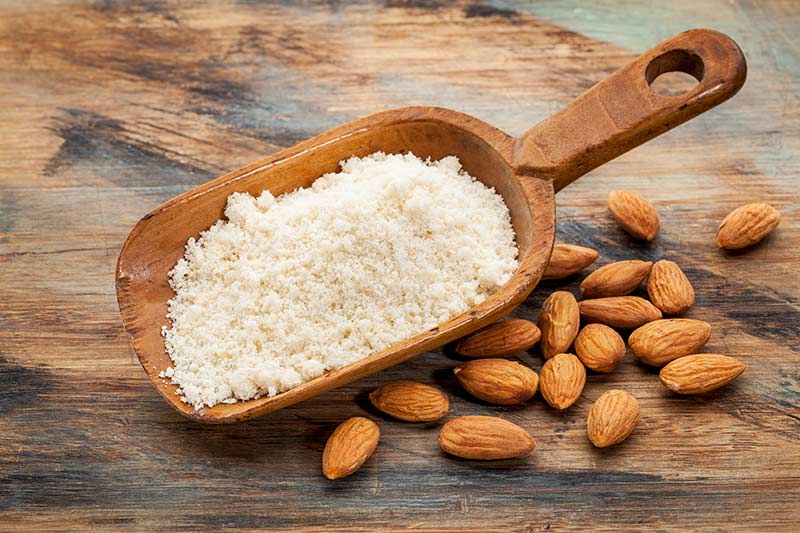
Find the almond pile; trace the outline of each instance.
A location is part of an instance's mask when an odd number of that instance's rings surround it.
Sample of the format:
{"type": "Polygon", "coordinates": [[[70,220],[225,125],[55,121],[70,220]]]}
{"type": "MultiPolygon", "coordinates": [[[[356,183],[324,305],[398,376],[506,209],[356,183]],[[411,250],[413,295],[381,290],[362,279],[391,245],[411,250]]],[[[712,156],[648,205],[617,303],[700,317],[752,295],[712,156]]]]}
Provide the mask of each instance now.
{"type": "MultiPolygon", "coordinates": [[[[580,284],[580,302],[570,291],[554,291],[543,303],[537,323],[517,318],[507,318],[470,334],[457,342],[454,350],[467,360],[453,369],[456,380],[469,396],[481,402],[503,406],[525,404],[539,392],[543,400],[556,411],[566,410],[579,401],[587,381],[587,369],[597,373],[613,373],[626,355],[626,344],[621,332],[628,333],[627,344],[641,363],[660,368],[659,381],[676,394],[703,394],[728,384],[747,368],[734,357],[700,352],[711,335],[711,325],[699,319],[678,317],[694,306],[695,290],[678,263],[664,259],[652,263],[633,259],[606,264],[587,275],[580,284]],[[539,375],[530,367],[507,358],[521,355],[536,346],[544,361],[539,375]],[[644,284],[649,300],[632,294],[644,284]]],[[[537,442],[525,428],[497,416],[458,416],[445,421],[439,433],[439,445],[445,453],[466,459],[479,460],[511,459],[531,453],[537,442]]],[[[417,382],[404,381],[383,385],[368,396],[374,407],[392,418],[408,422],[436,422],[447,415],[450,405],[446,394],[434,387],[417,382]]],[[[323,453],[323,474],[331,480],[352,474],[371,456],[378,444],[380,431],[376,423],[360,416],[343,422],[330,437],[323,453]]],[[[614,389],[601,394],[589,410],[586,422],[588,440],[597,448],[620,444],[632,434],[641,418],[639,401],[627,391],[614,389]]],[[[781,215],[768,204],[749,204],[732,211],[719,226],[716,242],[721,249],[738,249],[758,243],[778,225],[781,215]]],[[[607,205],[618,224],[634,238],[651,242],[661,228],[658,213],[651,203],[637,193],[621,191],[610,193],[607,205]]],[[[597,250],[558,242],[542,279],[557,280],[577,274],[600,258],[597,250]]]]}

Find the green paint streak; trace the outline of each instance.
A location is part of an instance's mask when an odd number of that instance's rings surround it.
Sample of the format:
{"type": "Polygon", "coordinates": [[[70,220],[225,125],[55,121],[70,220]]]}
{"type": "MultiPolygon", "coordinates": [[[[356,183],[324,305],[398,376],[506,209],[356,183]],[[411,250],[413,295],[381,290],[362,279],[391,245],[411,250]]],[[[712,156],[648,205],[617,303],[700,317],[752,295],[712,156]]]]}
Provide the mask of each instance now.
{"type": "Polygon", "coordinates": [[[555,2],[543,1],[528,2],[517,0],[499,0],[490,2],[493,6],[511,9],[558,25],[581,34],[638,52],[644,52],[655,44],[683,31],[696,27],[711,27],[727,33],[735,33],[739,27],[737,13],[731,9],[728,2],[712,2],[687,2],[682,6],[672,2],[597,1],[590,3],[573,0],[555,2]]]}
{"type": "Polygon", "coordinates": [[[800,78],[800,10],[781,12],[769,2],[757,2],[722,0],[688,0],[673,2],[640,2],[629,0],[602,0],[589,3],[577,0],[549,1],[493,0],[488,3],[500,9],[509,9],[550,22],[580,34],[617,45],[636,52],[643,52],[677,33],[694,28],[711,28],[727,34],[740,43],[747,55],[758,63],[766,63],[777,70],[800,78]]]}

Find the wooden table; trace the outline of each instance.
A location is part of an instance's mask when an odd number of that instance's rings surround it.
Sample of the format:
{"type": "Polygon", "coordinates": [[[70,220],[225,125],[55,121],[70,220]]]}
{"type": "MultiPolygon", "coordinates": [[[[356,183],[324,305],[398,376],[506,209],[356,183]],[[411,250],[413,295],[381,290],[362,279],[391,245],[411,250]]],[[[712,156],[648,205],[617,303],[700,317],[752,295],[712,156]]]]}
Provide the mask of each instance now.
{"type": "MultiPolygon", "coordinates": [[[[686,1],[640,4],[626,1],[589,3],[388,1],[384,2],[210,2],[168,7],[166,3],[117,1],[80,4],[10,0],[0,7],[0,528],[4,530],[321,530],[385,530],[696,529],[789,530],[800,528],[800,259],[797,251],[800,150],[800,9],[796,2],[686,1]],[[673,397],[658,382],[655,372],[628,359],[618,373],[590,376],[583,398],[563,415],[555,413],[538,398],[521,408],[498,408],[472,402],[455,385],[450,370],[457,360],[437,351],[304,403],[240,425],[207,428],[180,417],[157,395],[129,347],[119,319],[114,290],[115,259],[126,234],[142,214],[180,192],[342,122],[383,109],[412,104],[440,105],[467,112],[517,135],[641,52],[675,33],[696,26],[714,27],[735,37],[749,58],[750,78],[739,95],[721,107],[595,171],[558,195],[559,239],[600,249],[603,262],[627,258],[673,258],[685,268],[697,291],[697,304],[688,315],[710,321],[715,329],[706,350],[738,356],[750,366],[737,383],[702,397],[673,397]],[[452,414],[497,414],[529,428],[540,444],[528,459],[479,464],[442,456],[436,441],[439,425],[410,425],[383,418],[366,405],[366,392],[395,379],[414,379],[440,386],[452,397],[452,414]],[[383,429],[379,450],[358,474],[333,484],[320,475],[320,457],[327,436],[338,423],[352,415],[370,415],[383,429]],[[598,452],[585,437],[585,418],[592,401],[611,386],[629,390],[642,401],[643,419],[634,436],[618,448],[598,452]],[[764,243],[741,254],[722,254],[713,244],[716,225],[735,206],[755,200],[769,202],[784,212],[781,228],[764,243]],[[633,244],[610,220],[605,202],[608,191],[636,189],[655,203],[662,217],[662,234],[650,245],[633,244]]],[[[560,285],[547,281],[514,314],[535,320],[543,298],[560,285]]],[[[542,359],[529,353],[520,359],[539,370],[542,359]]]]}

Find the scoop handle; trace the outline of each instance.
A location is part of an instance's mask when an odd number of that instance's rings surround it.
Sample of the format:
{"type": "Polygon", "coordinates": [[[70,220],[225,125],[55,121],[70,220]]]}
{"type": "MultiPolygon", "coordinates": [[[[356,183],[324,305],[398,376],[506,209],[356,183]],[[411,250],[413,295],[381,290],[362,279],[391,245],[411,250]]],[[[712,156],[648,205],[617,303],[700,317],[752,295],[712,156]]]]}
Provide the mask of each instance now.
{"type": "Polygon", "coordinates": [[[602,164],[710,109],[735,95],[744,83],[747,70],[745,58],[739,46],[724,34],[709,29],[693,29],[675,36],[657,46],[591,88],[561,110],[525,132],[517,142],[512,162],[516,174],[543,177],[553,180],[554,189],[558,191],[579,177],[602,164]],[[675,71],[686,72],[698,80],[697,85],[683,94],[672,96],[658,94],[650,85],[660,74],[675,71]]]}

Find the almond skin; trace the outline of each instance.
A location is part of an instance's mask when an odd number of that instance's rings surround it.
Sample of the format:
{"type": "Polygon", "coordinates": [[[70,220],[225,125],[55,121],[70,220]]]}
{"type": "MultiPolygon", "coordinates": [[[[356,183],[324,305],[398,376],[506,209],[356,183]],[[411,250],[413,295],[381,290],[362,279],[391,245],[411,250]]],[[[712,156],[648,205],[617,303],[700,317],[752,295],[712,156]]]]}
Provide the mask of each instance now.
{"type": "Polygon", "coordinates": [[[599,322],[615,328],[626,329],[633,329],[651,321],[661,319],[662,315],[661,311],[646,300],[633,296],[620,296],[579,301],[580,314],[589,322],[599,322]]]}
{"type": "Polygon", "coordinates": [[[633,237],[641,240],[652,241],[658,232],[660,225],[657,211],[651,203],[638,193],[626,191],[615,191],[608,194],[608,205],[612,215],[620,226],[633,237]]]}
{"type": "Polygon", "coordinates": [[[593,445],[599,448],[605,448],[622,442],[633,432],[640,419],[640,408],[638,400],[630,393],[620,390],[609,390],[601,395],[592,406],[589,412],[587,422],[587,431],[589,439],[593,445]]]}
{"type": "Polygon", "coordinates": [[[580,285],[581,293],[583,299],[626,295],[635,290],[647,276],[652,266],[652,262],[633,260],[628,260],[608,264],[599,268],[587,276],[580,285]]]}
{"type": "Polygon", "coordinates": [[[395,418],[409,422],[428,422],[438,420],[444,416],[449,410],[449,401],[446,395],[438,389],[425,384],[409,381],[402,381],[387,384],[373,391],[369,396],[371,403],[379,410],[395,418]]]}
{"type": "Polygon", "coordinates": [[[651,269],[647,284],[647,289],[651,302],[663,312],[667,314],[681,314],[690,308],[695,303],[695,293],[692,285],[681,269],[676,263],[666,260],[659,260],[651,269]]]}
{"type": "Polygon", "coordinates": [[[536,443],[534,439],[527,431],[513,423],[497,417],[487,416],[463,416],[449,419],[441,429],[439,436],[440,449],[449,454],[466,459],[488,460],[507,459],[522,456],[531,452],[535,447],[536,443]]]}
{"type": "Polygon", "coordinates": [[[367,418],[359,417],[354,417],[340,424],[329,438],[324,449],[322,464],[323,473],[327,478],[332,480],[347,476],[357,471],[376,449],[379,440],[380,430],[377,424],[367,418]]]}
{"type": "Polygon", "coordinates": [[[554,356],[546,361],[541,369],[540,382],[540,388],[542,396],[549,405],[559,410],[566,409],[575,403],[582,393],[586,380],[586,371],[584,366],[574,354],[562,353],[554,356]]]}
{"type": "Polygon", "coordinates": [[[531,398],[536,392],[538,387],[538,375],[532,370],[518,363],[504,359],[494,359],[486,358],[468,362],[455,368],[454,372],[460,384],[472,395],[487,402],[500,405],[512,405],[524,402],[531,398]]]}
{"type": "Polygon", "coordinates": [[[570,348],[578,332],[580,324],[580,314],[578,304],[575,298],[569,291],[556,291],[547,298],[543,304],[538,322],[542,337],[540,344],[542,354],[546,360],[558,353],[564,353],[570,348]]]}
{"type": "Polygon", "coordinates": [[[678,358],[668,364],[660,371],[659,378],[663,385],[672,391],[679,394],[701,394],[722,387],[740,375],[746,368],[745,364],[731,357],[715,354],[698,354],[678,358]]]}
{"type": "Polygon", "coordinates": [[[711,325],[701,320],[679,318],[656,320],[644,325],[632,332],[628,340],[631,350],[644,363],[653,366],[660,367],[680,357],[698,352],[706,343],[710,337],[711,325]]]}
{"type": "Polygon", "coordinates": [[[543,275],[542,279],[547,280],[561,279],[577,273],[590,265],[599,257],[599,253],[595,250],[590,248],[574,245],[561,243],[556,243],[552,252],[549,264],[543,275]]]}
{"type": "Polygon", "coordinates": [[[487,326],[463,338],[456,344],[455,351],[460,355],[471,358],[492,357],[509,357],[528,350],[536,344],[541,337],[540,329],[533,322],[522,319],[506,319],[487,326]]]}
{"type": "Polygon", "coordinates": [[[575,348],[577,356],[586,367],[597,372],[608,373],[613,371],[624,357],[626,352],[624,340],[615,330],[605,325],[597,323],[585,326],[578,335],[575,341],[575,348]]]}
{"type": "Polygon", "coordinates": [[[762,240],[780,224],[781,215],[777,210],[768,204],[764,203],[753,203],[741,206],[727,215],[720,225],[717,232],[717,244],[719,248],[731,250],[741,249],[752,245],[762,240]]]}

